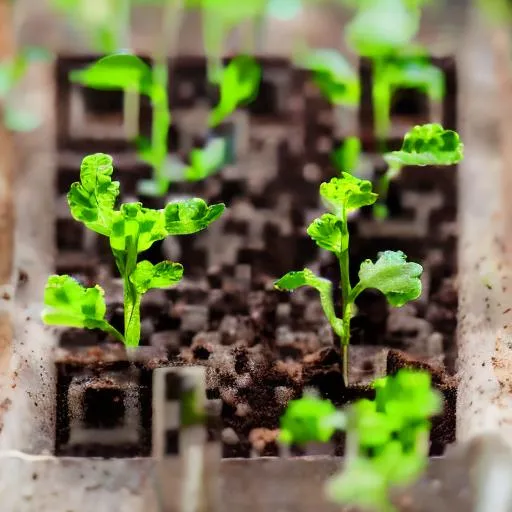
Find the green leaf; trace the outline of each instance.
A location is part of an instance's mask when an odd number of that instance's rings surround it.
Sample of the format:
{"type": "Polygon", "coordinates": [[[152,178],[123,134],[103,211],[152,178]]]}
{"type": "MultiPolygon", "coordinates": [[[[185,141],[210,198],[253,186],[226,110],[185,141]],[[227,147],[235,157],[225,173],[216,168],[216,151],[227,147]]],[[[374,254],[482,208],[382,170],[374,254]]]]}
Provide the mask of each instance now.
{"type": "Polygon", "coordinates": [[[142,294],[146,293],[149,289],[156,288],[166,288],[175,285],[181,280],[183,273],[183,267],[181,264],[168,261],[161,262],[155,265],[146,260],[138,263],[134,271],[129,277],[130,281],[134,284],[138,293],[142,294]]]}
{"type": "Polygon", "coordinates": [[[333,214],[327,213],[316,219],[311,223],[307,230],[308,235],[316,242],[318,246],[334,253],[338,255],[348,248],[348,233],[344,233],[344,223],[333,214]]]}
{"type": "Polygon", "coordinates": [[[378,81],[380,86],[386,86],[391,90],[395,90],[399,88],[410,88],[418,90],[426,94],[434,101],[441,101],[445,93],[445,84],[444,75],[440,68],[433,65],[428,57],[418,56],[420,57],[411,56],[413,57],[403,57],[387,60],[383,66],[377,66],[375,80],[378,81]]]}
{"type": "Polygon", "coordinates": [[[143,207],[140,202],[122,204],[120,210],[113,213],[112,229],[110,235],[110,243],[112,248],[117,251],[129,251],[132,243],[138,253],[142,252],[150,248],[154,242],[165,239],[169,234],[165,226],[165,221],[164,210],[154,210],[143,207]]]}
{"type": "Polygon", "coordinates": [[[458,163],[463,159],[464,147],[457,132],[450,130],[446,130],[439,124],[434,123],[416,126],[407,133],[404,138],[401,150],[388,153],[384,155],[384,158],[391,167],[399,167],[409,165],[421,166],[432,165],[438,166],[453,165],[458,163]]]}
{"type": "Polygon", "coordinates": [[[419,9],[412,9],[405,5],[402,0],[381,0],[367,4],[360,8],[354,18],[347,26],[345,30],[345,36],[349,46],[362,56],[376,58],[394,54],[409,44],[415,36],[419,29],[420,13],[419,9]]]}
{"type": "Polygon", "coordinates": [[[336,317],[332,296],[332,283],[327,279],[316,276],[311,270],[307,268],[301,271],[290,271],[274,283],[275,288],[282,291],[291,291],[303,286],[309,286],[319,291],[322,308],[327,318],[333,329],[338,336],[342,336],[343,332],[343,324],[342,320],[336,317]]]}
{"type": "Polygon", "coordinates": [[[311,395],[307,395],[299,399],[290,401],[284,413],[280,419],[280,440],[286,444],[294,444],[303,445],[310,442],[320,442],[324,443],[330,440],[336,429],[330,420],[330,418],[337,413],[335,406],[329,400],[325,400],[311,395]]]}
{"type": "Polygon", "coordinates": [[[82,161],[80,171],[80,182],[73,183],[67,196],[70,209],[73,217],[77,220],[84,223],[89,229],[106,236],[110,235],[114,213],[114,206],[119,193],[119,182],[113,182],[111,178],[113,172],[112,157],[102,152],[84,157],[82,161]]]}
{"type": "Polygon", "coordinates": [[[195,149],[191,151],[190,160],[191,158],[191,166],[186,169],[185,174],[185,179],[188,181],[198,181],[204,179],[219,170],[225,162],[227,149],[226,140],[222,137],[217,137],[210,140],[204,149],[195,149]]]}
{"type": "Polygon", "coordinates": [[[400,307],[408,302],[416,299],[421,295],[422,287],[420,277],[423,270],[422,266],[416,263],[410,262],[406,262],[406,255],[400,251],[385,251],[380,254],[378,259],[375,264],[370,260],[366,260],[361,264],[359,272],[360,283],[357,285],[362,289],[373,288],[382,292],[386,297],[391,306],[400,307]]]}
{"type": "Polygon", "coordinates": [[[261,68],[253,57],[245,55],[240,55],[231,60],[230,62],[222,72],[220,79],[220,100],[218,104],[211,112],[209,118],[209,126],[213,127],[218,125],[225,119],[234,112],[239,105],[248,103],[256,97],[258,92],[261,78],[261,68]]]}
{"type": "Polygon", "coordinates": [[[221,203],[210,206],[208,206],[204,200],[197,198],[193,198],[187,200],[169,203],[165,209],[165,225],[167,230],[170,235],[185,235],[194,233],[204,229],[210,224],[219,218],[225,209],[225,205],[221,203]]]}
{"type": "Polygon", "coordinates": [[[123,336],[115,330],[105,319],[106,308],[103,289],[97,285],[91,288],[84,287],[74,279],[67,275],[59,276],[55,275],[49,277],[44,294],[44,303],[45,307],[42,313],[42,321],[48,325],[58,325],[72,327],[94,329],[99,328],[115,336],[123,342],[123,336]]]}
{"type": "Polygon", "coordinates": [[[391,440],[391,436],[393,432],[394,422],[390,420],[386,414],[377,410],[376,402],[365,399],[361,399],[354,403],[351,410],[353,423],[352,427],[357,431],[358,441],[360,445],[366,448],[374,448],[384,445],[391,440]]]}
{"type": "Polygon", "coordinates": [[[360,93],[359,82],[358,77],[349,64],[338,51],[327,49],[316,49],[308,52],[298,58],[297,64],[302,68],[310,70],[313,74],[313,81],[319,88],[325,98],[329,100],[332,104],[354,106],[358,105],[360,93]]]}
{"type": "Polygon", "coordinates": [[[348,173],[344,172],[341,178],[332,178],[329,182],[320,184],[320,194],[338,216],[344,211],[349,212],[364,206],[373,204],[377,198],[377,194],[372,192],[372,185],[370,181],[358,179],[348,173]]]}
{"type": "Polygon", "coordinates": [[[15,109],[7,106],[4,111],[4,125],[10,130],[16,132],[29,132],[34,130],[40,126],[41,120],[31,112],[15,109]]]}
{"type": "Polygon", "coordinates": [[[74,82],[90,88],[102,90],[124,90],[128,89],[140,91],[139,93],[151,96],[152,90],[152,72],[150,67],[141,59],[134,55],[121,53],[117,53],[102,58],[82,70],[78,70],[70,72],[70,80],[74,82]]]}

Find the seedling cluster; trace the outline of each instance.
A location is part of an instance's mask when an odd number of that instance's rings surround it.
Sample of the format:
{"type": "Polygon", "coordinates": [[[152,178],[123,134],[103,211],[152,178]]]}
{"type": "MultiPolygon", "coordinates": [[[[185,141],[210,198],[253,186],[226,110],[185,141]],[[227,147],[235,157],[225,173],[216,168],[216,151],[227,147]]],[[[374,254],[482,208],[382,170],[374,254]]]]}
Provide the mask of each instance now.
{"type": "Polygon", "coordinates": [[[396,510],[389,500],[391,488],[409,485],[423,472],[428,462],[430,423],[430,418],[441,413],[443,400],[439,392],[432,388],[430,373],[407,369],[402,369],[395,375],[377,379],[373,384],[377,394],[374,400],[362,399],[352,404],[345,411],[338,411],[330,401],[310,395],[291,401],[281,419],[280,441],[286,445],[304,445],[311,442],[328,442],[336,431],[346,431],[345,463],[343,470],[328,481],[325,490],[330,500],[341,505],[351,505],[382,512],[392,512],[396,510]]]}
{"type": "Polygon", "coordinates": [[[68,202],[72,216],[91,230],[109,238],[113,256],[123,281],[124,293],[124,335],[119,332],[105,320],[106,308],[103,291],[99,285],[87,289],[68,275],[50,277],[45,290],[43,320],[46,324],[104,330],[131,348],[138,346],[140,341],[140,308],[142,297],[149,289],[170,287],[179,282],[183,274],[183,266],[178,263],[166,261],[154,265],[146,260],[138,261],[138,255],[149,249],[153,243],[169,236],[193,234],[204,229],[222,215],[225,206],[221,203],[209,206],[201,199],[196,198],[168,203],[164,209],[156,210],[145,208],[138,202],[121,204],[119,208],[115,208],[119,192],[119,182],[112,180],[113,166],[111,156],[104,154],[93,154],[83,159],[80,171],[80,182],[73,183],[68,194],[68,202]]]}

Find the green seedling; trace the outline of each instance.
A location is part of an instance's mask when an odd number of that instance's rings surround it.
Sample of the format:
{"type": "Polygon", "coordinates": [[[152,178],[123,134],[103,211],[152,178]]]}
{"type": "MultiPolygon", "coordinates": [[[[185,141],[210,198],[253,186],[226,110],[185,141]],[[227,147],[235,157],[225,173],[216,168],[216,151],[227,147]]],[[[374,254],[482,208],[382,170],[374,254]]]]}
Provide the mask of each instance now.
{"type": "Polygon", "coordinates": [[[431,426],[429,419],[442,411],[442,398],[439,392],[431,387],[431,377],[429,373],[407,369],[402,369],[393,377],[389,376],[375,381],[376,397],[374,401],[360,400],[352,405],[347,412],[347,433],[346,464],[344,469],[327,483],[326,490],[328,497],[336,503],[346,505],[369,508],[378,512],[394,512],[395,508],[390,501],[390,491],[393,487],[409,485],[417,479],[425,469],[428,462],[429,433],[431,426]]]}
{"type": "Polygon", "coordinates": [[[287,406],[285,413],[280,417],[280,430],[279,439],[283,444],[288,445],[294,444],[299,445],[305,445],[311,442],[316,442],[325,443],[329,441],[336,430],[340,430],[344,428],[346,423],[346,419],[344,414],[336,410],[335,406],[328,400],[321,399],[311,392],[300,399],[290,401],[287,406]]]}
{"type": "Polygon", "coordinates": [[[153,112],[151,141],[149,142],[142,138],[138,137],[139,155],[142,160],[152,165],[154,172],[153,180],[141,182],[139,191],[146,195],[164,196],[169,186],[169,180],[166,174],[166,166],[168,150],[168,133],[171,120],[167,90],[168,70],[167,65],[158,63],[152,68],[137,56],[127,53],[117,53],[102,58],[84,69],[71,72],[70,77],[71,81],[93,89],[104,90],[122,90],[127,95],[145,95],[150,98],[153,112]]]}
{"type": "Polygon", "coordinates": [[[208,60],[208,80],[212,83],[219,83],[223,73],[222,58],[224,51],[224,42],[229,33],[238,25],[252,20],[255,30],[252,35],[250,30],[246,30],[247,40],[245,52],[253,54],[257,43],[258,29],[262,28],[267,7],[268,0],[246,0],[242,2],[238,0],[192,0],[187,7],[202,8],[203,37],[205,49],[208,60]],[[254,33],[254,39],[250,38],[254,33]]]}
{"type": "Polygon", "coordinates": [[[464,147],[457,132],[450,130],[446,130],[438,123],[414,126],[405,136],[400,150],[387,153],[383,156],[388,166],[386,173],[380,178],[379,189],[380,209],[376,212],[378,217],[383,218],[387,217],[387,211],[384,202],[388,192],[390,181],[396,178],[404,166],[448,166],[458,164],[464,157],[464,147]]]}
{"type": "Polygon", "coordinates": [[[354,107],[358,105],[360,96],[359,80],[356,74],[349,64],[340,53],[334,50],[326,49],[318,49],[305,52],[296,59],[297,65],[312,72],[313,81],[327,100],[334,105],[341,105],[354,107]]]}
{"type": "Polygon", "coordinates": [[[445,84],[443,72],[431,63],[427,56],[414,55],[388,59],[383,58],[374,60],[373,75],[374,80],[372,93],[374,106],[375,128],[378,138],[382,141],[388,133],[390,128],[390,115],[393,96],[398,89],[413,89],[427,96],[431,102],[441,102],[445,94],[445,84]]]}
{"type": "Polygon", "coordinates": [[[27,132],[36,129],[40,124],[40,120],[31,113],[13,106],[10,100],[9,95],[25,75],[29,66],[32,62],[48,60],[51,56],[45,49],[36,47],[23,47],[12,59],[0,62],[0,101],[4,102],[3,109],[3,123],[9,130],[17,132],[27,132]]]}
{"type": "Polygon", "coordinates": [[[128,35],[127,31],[130,24],[130,9],[133,0],[51,0],[50,4],[53,9],[66,15],[76,26],[84,27],[91,44],[96,51],[103,53],[114,53],[127,44],[128,35]]]}
{"type": "Polygon", "coordinates": [[[124,203],[117,210],[115,206],[119,193],[119,182],[112,181],[113,165],[109,155],[99,153],[83,158],[80,171],[80,181],[72,185],[67,197],[72,216],[91,230],[109,238],[111,249],[123,282],[124,294],[124,335],[109,324],[105,318],[106,309],[103,290],[97,285],[92,288],[86,288],[69,276],[51,276],[46,285],[42,318],[45,324],[96,329],[101,329],[131,348],[138,346],[140,339],[140,306],[143,295],[151,288],[165,288],[177,284],[183,275],[182,264],[166,261],[154,265],[146,260],[138,262],[138,255],[149,249],[153,243],[174,235],[188,235],[202,230],[221,216],[225,207],[222,203],[209,206],[201,199],[196,198],[170,203],[162,210],[145,209],[141,203],[124,203]]]}
{"type": "Polygon", "coordinates": [[[350,337],[350,326],[353,308],[356,299],[363,290],[373,288],[382,291],[391,306],[400,307],[420,296],[422,288],[420,278],[422,271],[421,265],[406,261],[406,256],[402,252],[386,251],[381,253],[375,263],[368,259],[361,264],[359,272],[359,282],[352,288],[350,280],[348,215],[363,206],[371,205],[377,200],[377,194],[373,193],[371,181],[361,180],[347,173],[343,173],[342,177],[333,179],[321,185],[320,194],[330,211],[313,221],[307,229],[308,234],[320,248],[330,251],[335,255],[339,263],[340,273],[340,284],[342,299],[341,318],[336,315],[333,299],[331,281],[314,274],[310,269],[290,272],[274,283],[277,289],[290,291],[306,285],[315,288],[319,293],[323,310],[336,335],[340,338],[342,350],[344,383],[348,386],[348,352],[350,337]]]}
{"type": "Polygon", "coordinates": [[[362,148],[360,138],[353,136],[347,137],[339,147],[334,149],[330,155],[331,160],[336,170],[341,174],[344,169],[348,172],[352,174],[355,172],[359,164],[362,148]]]}
{"type": "Polygon", "coordinates": [[[261,68],[252,56],[241,55],[232,59],[226,67],[220,72],[219,79],[220,100],[216,107],[211,111],[208,122],[210,127],[212,128],[217,126],[230,115],[241,105],[250,103],[257,96],[261,79],[261,68]]]}

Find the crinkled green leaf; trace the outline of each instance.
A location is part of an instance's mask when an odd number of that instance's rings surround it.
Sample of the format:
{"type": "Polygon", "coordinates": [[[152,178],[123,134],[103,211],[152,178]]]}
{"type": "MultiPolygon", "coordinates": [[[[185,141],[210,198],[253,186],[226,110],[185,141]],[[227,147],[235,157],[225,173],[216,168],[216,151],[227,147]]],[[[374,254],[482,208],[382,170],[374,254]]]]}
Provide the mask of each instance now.
{"type": "Polygon", "coordinates": [[[225,162],[227,149],[226,140],[222,137],[215,137],[209,141],[204,149],[196,149],[192,150],[190,155],[191,165],[185,170],[185,179],[188,181],[196,181],[204,179],[219,170],[225,162]]]}
{"type": "Polygon", "coordinates": [[[329,420],[331,416],[336,414],[336,407],[328,400],[323,399],[313,396],[307,395],[299,399],[290,401],[284,413],[280,419],[280,440],[286,444],[294,444],[303,445],[310,442],[327,442],[332,436],[336,429],[329,420]]]}
{"type": "Polygon", "coordinates": [[[67,196],[70,209],[73,217],[77,220],[84,223],[88,228],[105,236],[109,236],[111,231],[115,203],[119,194],[119,182],[113,182],[111,178],[113,172],[112,157],[102,152],[84,157],[82,161],[80,171],[80,182],[73,183],[67,196]]]}
{"type": "Polygon", "coordinates": [[[199,198],[193,198],[182,201],[173,202],[168,204],[165,209],[165,225],[169,235],[182,235],[191,234],[202,230],[221,216],[226,206],[221,203],[210,206],[203,200],[199,198]]]}
{"type": "Polygon", "coordinates": [[[367,57],[381,57],[396,53],[409,44],[419,31],[420,9],[407,7],[402,0],[380,0],[370,3],[359,9],[356,15],[346,28],[345,35],[348,45],[360,55],[367,57]]]}
{"type": "Polygon", "coordinates": [[[401,150],[388,153],[383,156],[390,166],[400,166],[413,165],[420,166],[433,165],[440,166],[457,164],[463,159],[464,151],[464,147],[457,132],[450,130],[445,130],[440,124],[435,123],[416,126],[407,133],[404,138],[401,150]]]}
{"type": "Polygon", "coordinates": [[[117,53],[102,58],[82,70],[78,70],[70,72],[70,80],[74,82],[90,88],[102,90],[124,90],[129,89],[138,91],[142,94],[151,95],[152,91],[152,72],[150,67],[141,59],[135,55],[124,53],[117,53]]]}
{"type": "Polygon", "coordinates": [[[348,212],[352,211],[364,206],[373,204],[377,198],[377,194],[372,192],[372,185],[370,181],[357,178],[344,171],[341,178],[332,178],[329,182],[320,184],[320,194],[324,199],[332,208],[335,213],[339,215],[343,209],[348,212]]]}
{"type": "Polygon", "coordinates": [[[154,265],[150,262],[145,260],[138,263],[134,271],[129,278],[136,288],[138,293],[142,294],[146,293],[149,289],[156,288],[166,288],[175,285],[181,280],[183,273],[183,267],[181,264],[168,261],[164,261],[154,265]]]}
{"type": "Polygon", "coordinates": [[[310,224],[307,230],[308,235],[316,242],[318,246],[339,255],[342,252],[348,248],[348,233],[343,233],[344,225],[342,221],[338,219],[335,215],[328,213],[316,219],[310,224]]]}
{"type": "Polygon", "coordinates": [[[338,336],[342,336],[343,332],[343,324],[342,320],[336,317],[332,297],[332,283],[327,279],[316,276],[311,270],[307,268],[301,271],[290,271],[274,283],[275,288],[282,291],[291,291],[303,286],[309,286],[316,289],[319,293],[322,307],[325,314],[329,322],[338,336]]]}
{"type": "Polygon", "coordinates": [[[225,119],[235,111],[238,106],[248,103],[254,99],[258,93],[261,77],[261,69],[259,65],[253,57],[245,55],[240,55],[231,60],[222,72],[220,79],[220,100],[217,106],[210,112],[209,121],[209,126],[213,127],[218,125],[225,119]]]}
{"type": "Polygon", "coordinates": [[[49,325],[56,325],[80,328],[101,329],[114,335],[123,342],[122,336],[114,328],[109,325],[105,319],[106,308],[103,289],[97,285],[91,288],[84,287],[74,279],[67,275],[59,276],[55,275],[49,277],[44,294],[44,303],[45,307],[42,313],[42,321],[49,325]]]}
{"type": "Polygon", "coordinates": [[[383,292],[391,306],[400,307],[408,302],[416,299],[421,295],[422,287],[420,277],[422,273],[423,269],[421,265],[416,263],[406,261],[406,255],[400,251],[385,251],[379,254],[379,257],[375,264],[370,260],[366,260],[361,264],[359,272],[360,281],[359,285],[362,289],[373,288],[383,292]]]}
{"type": "Polygon", "coordinates": [[[154,242],[165,239],[168,235],[165,225],[165,219],[164,210],[156,210],[144,208],[141,203],[128,203],[121,205],[120,210],[114,213],[110,238],[111,247],[115,250],[120,251],[127,251],[132,243],[136,248],[137,252],[142,252],[150,248],[154,242]]]}

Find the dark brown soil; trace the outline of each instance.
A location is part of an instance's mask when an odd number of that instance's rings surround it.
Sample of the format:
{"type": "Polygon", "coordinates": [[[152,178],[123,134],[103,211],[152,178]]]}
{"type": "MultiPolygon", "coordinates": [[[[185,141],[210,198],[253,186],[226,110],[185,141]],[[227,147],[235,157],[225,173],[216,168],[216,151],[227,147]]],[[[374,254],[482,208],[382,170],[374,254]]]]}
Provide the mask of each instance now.
{"type": "MultiPolygon", "coordinates": [[[[335,259],[319,250],[305,232],[313,216],[323,211],[318,194],[319,184],[335,175],[327,150],[340,142],[332,122],[333,108],[322,98],[313,94],[306,74],[292,69],[285,61],[268,65],[285,77],[283,96],[291,100],[283,106],[277,99],[270,75],[265,77],[268,104],[257,104],[250,113],[249,152],[202,183],[173,183],[168,197],[157,199],[141,198],[147,207],[160,207],[179,196],[200,196],[210,203],[222,201],[228,206],[226,213],[208,231],[156,244],[141,257],[156,263],[164,259],[179,261],[185,266],[185,278],[175,290],[152,290],[143,300],[141,345],[162,350],[168,360],[156,358],[155,364],[200,364],[209,367],[208,396],[222,399],[224,457],[274,454],[277,449],[274,434],[287,401],[300,396],[306,387],[314,387],[338,406],[374,393],[367,385],[375,375],[394,371],[405,364],[427,365],[446,399],[445,414],[434,422],[431,453],[440,455],[455,433],[454,409],[456,386],[438,367],[452,372],[456,355],[455,337],[457,304],[456,271],[457,168],[406,168],[391,187],[387,202],[391,217],[383,223],[374,221],[368,208],[351,220],[351,279],[355,283],[360,262],[385,250],[403,250],[410,260],[424,264],[424,293],[419,300],[400,309],[390,309],[381,293],[366,290],[357,301],[358,313],[352,322],[351,387],[342,386],[340,352],[314,290],[302,289],[290,294],[273,291],[272,282],[289,270],[309,267],[338,284],[339,273],[335,259]],[[292,139],[302,148],[298,153],[292,149],[292,139]],[[396,222],[403,227],[397,235],[396,222]]],[[[123,329],[122,300],[107,240],[87,237],[62,209],[58,218],[58,272],[68,271],[88,285],[98,282],[106,289],[109,321],[119,329],[123,329]]],[[[114,156],[116,179],[121,180],[122,200],[133,200],[138,180],[148,178],[150,169],[135,162],[133,156],[119,150],[114,156]]],[[[85,142],[75,154],[64,138],[60,160],[58,194],[62,199],[70,182],[76,180],[85,142]]],[[[99,380],[107,369],[99,353],[97,357],[65,358],[65,368],[88,372],[99,380]]],[[[70,330],[61,338],[61,347],[95,346],[107,340],[102,333],[70,330]]],[[[234,142],[244,135],[240,127],[233,123],[220,130],[234,142]]],[[[200,63],[189,62],[187,80],[194,81],[203,73],[200,63]]],[[[443,114],[454,123],[454,96],[450,93],[443,114]]],[[[185,130],[178,123],[173,127],[179,153],[185,130]]],[[[328,449],[337,455],[343,453],[343,440],[340,435],[328,449]]],[[[454,95],[452,63],[449,59],[438,64],[447,67],[454,95]]],[[[376,184],[383,165],[376,158],[373,179],[376,184]]],[[[66,405],[60,402],[61,426],[66,424],[66,405]]],[[[67,381],[59,381],[59,396],[64,397],[67,381]]],[[[102,395],[107,402],[120,392],[116,390],[102,395]]],[[[197,97],[211,95],[196,84],[197,97]]],[[[373,148],[368,137],[362,139],[368,153],[373,148]]],[[[95,143],[90,152],[109,151],[95,143]]],[[[121,372],[138,364],[124,361],[121,372]]],[[[205,143],[197,134],[194,144],[205,143]]],[[[408,109],[406,96],[400,109],[408,109]]],[[[139,449],[147,450],[147,437],[139,449]]],[[[150,384],[150,369],[144,374],[150,384]]]]}

